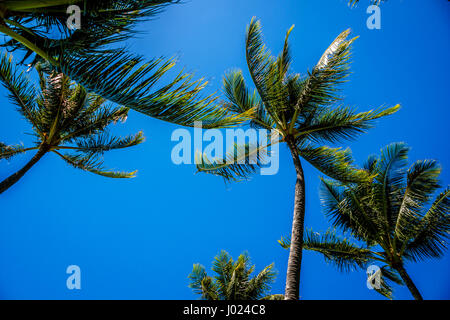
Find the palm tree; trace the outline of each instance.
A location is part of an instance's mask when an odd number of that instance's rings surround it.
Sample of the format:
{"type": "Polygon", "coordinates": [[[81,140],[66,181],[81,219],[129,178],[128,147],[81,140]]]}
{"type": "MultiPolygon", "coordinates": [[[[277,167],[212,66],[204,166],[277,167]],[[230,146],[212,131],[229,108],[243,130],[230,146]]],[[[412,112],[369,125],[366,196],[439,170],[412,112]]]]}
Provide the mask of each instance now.
{"type": "MultiPolygon", "coordinates": [[[[350,233],[356,241],[339,238],[333,230],[321,235],[311,233],[304,239],[304,249],[319,252],[341,269],[351,270],[358,267],[364,268],[371,263],[382,263],[381,276],[398,284],[405,284],[416,300],[422,300],[422,296],[405,268],[405,262],[416,262],[431,258],[440,258],[447,246],[446,242],[450,233],[450,187],[446,188],[431,201],[439,186],[440,167],[435,160],[418,160],[407,169],[408,152],[409,148],[403,143],[393,143],[384,148],[379,157],[370,156],[364,166],[364,170],[373,178],[368,182],[349,184],[345,182],[323,180],[321,192],[323,205],[334,226],[350,233]]],[[[382,286],[378,291],[387,297],[391,296],[391,287],[383,280],[382,286]]],[[[284,246],[288,247],[289,243],[285,241],[284,246]]]]}
{"type": "MultiPolygon", "coordinates": [[[[224,78],[224,89],[229,102],[224,106],[237,114],[252,112],[250,126],[271,130],[280,136],[274,143],[286,143],[290,151],[296,172],[294,211],[292,229],[292,244],[289,257],[286,284],[285,299],[299,299],[299,289],[305,209],[305,182],[301,159],[305,159],[322,172],[331,177],[339,177],[345,181],[359,181],[366,178],[366,172],[348,169],[352,167],[350,150],[324,146],[325,142],[338,142],[353,137],[369,128],[373,120],[396,112],[400,106],[357,113],[352,108],[336,104],[341,98],[338,93],[339,87],[349,73],[350,48],[354,39],[347,40],[350,31],[344,31],[332,43],[312,70],[303,76],[289,73],[291,58],[288,41],[292,28],[288,30],[282,52],[277,58],[271,57],[262,40],[260,22],[252,19],[247,31],[246,44],[246,54],[248,67],[256,89],[252,94],[247,88],[241,71],[233,71],[224,78]]],[[[259,158],[254,165],[248,160],[255,155],[247,148],[237,148],[226,155],[226,159],[208,159],[202,155],[197,161],[199,171],[219,175],[228,180],[247,178],[263,162],[259,158]],[[229,159],[235,159],[234,163],[230,163],[229,159]]],[[[258,152],[265,146],[254,149],[258,152]]]]}
{"type": "Polygon", "coordinates": [[[105,99],[93,94],[89,94],[81,85],[76,85],[65,75],[53,72],[46,77],[43,70],[38,64],[37,66],[40,82],[40,92],[25,75],[14,68],[12,57],[5,54],[0,58],[0,80],[5,88],[9,90],[9,100],[17,106],[20,113],[32,126],[36,141],[34,146],[26,147],[19,145],[7,145],[0,142],[0,159],[8,159],[16,155],[33,150],[37,151],[29,162],[21,169],[4,180],[0,184],[0,193],[2,193],[14,184],[34,165],[45,155],[50,152],[56,154],[73,167],[111,178],[129,178],[134,177],[135,173],[109,171],[103,168],[102,155],[107,151],[134,146],[143,142],[142,132],[122,138],[108,135],[107,129],[110,124],[125,120],[129,109],[122,107],[113,107],[105,104],[105,99]]]}
{"type": "Polygon", "coordinates": [[[169,4],[179,2],[171,0],[98,0],[94,1],[78,0],[0,0],[0,31],[7,36],[2,46],[10,50],[25,50],[24,61],[31,57],[31,67],[39,62],[46,62],[59,73],[63,73],[71,79],[84,86],[88,92],[94,93],[108,100],[161,120],[185,126],[193,126],[195,121],[203,121],[203,128],[214,127],[226,127],[243,122],[241,117],[232,117],[226,109],[217,107],[214,95],[202,97],[201,92],[208,82],[201,79],[193,81],[193,74],[181,72],[165,85],[159,85],[162,79],[176,64],[176,60],[159,58],[144,62],[144,57],[128,53],[126,49],[111,46],[134,35],[133,28],[137,22],[151,18],[169,4]],[[68,18],[67,9],[71,4],[79,5],[82,12],[81,29],[71,30],[65,26],[68,18]],[[58,34],[53,39],[49,34],[58,34]]]}
{"type": "Polygon", "coordinates": [[[271,284],[275,281],[276,273],[273,269],[273,263],[265,268],[255,276],[251,276],[254,272],[255,266],[250,264],[250,259],[247,253],[241,254],[235,262],[226,251],[222,251],[214,258],[212,270],[217,274],[214,278],[207,275],[204,266],[198,264],[194,264],[193,271],[188,277],[190,281],[189,287],[193,289],[194,293],[201,295],[201,299],[208,300],[281,300],[283,295],[266,295],[270,290],[271,284]]]}

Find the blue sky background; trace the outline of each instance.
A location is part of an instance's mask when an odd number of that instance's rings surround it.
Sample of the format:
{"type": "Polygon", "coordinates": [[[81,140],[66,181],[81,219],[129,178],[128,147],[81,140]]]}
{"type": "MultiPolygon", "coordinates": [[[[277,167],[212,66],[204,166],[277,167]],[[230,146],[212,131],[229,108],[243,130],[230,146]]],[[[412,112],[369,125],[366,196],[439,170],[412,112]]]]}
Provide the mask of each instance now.
{"type": "MultiPolygon", "coordinates": [[[[170,159],[171,149],[176,143],[170,141],[171,133],[179,127],[132,112],[127,122],[114,128],[114,132],[125,134],[143,130],[147,138],[146,143],[135,148],[106,154],[106,165],[125,170],[139,169],[138,177],[131,180],[110,180],[68,167],[63,161],[52,155],[46,156],[18,183],[0,197],[0,299],[196,299],[189,288],[187,276],[197,261],[210,268],[213,257],[223,248],[235,257],[247,249],[258,270],[274,261],[279,274],[272,293],[283,293],[288,254],[276,241],[291,230],[295,176],[288,150],[282,145],[279,174],[272,176],[256,176],[249,182],[225,185],[221,178],[200,174],[194,175],[195,166],[175,166],[170,159]],[[66,267],[71,264],[80,265],[82,273],[82,289],[70,291],[66,287],[66,267]]],[[[180,66],[210,79],[207,94],[219,90],[224,72],[232,68],[242,68],[249,83],[244,50],[245,29],[252,16],[260,17],[268,46],[276,55],[281,50],[286,30],[293,24],[297,25],[291,36],[293,71],[302,73],[313,66],[330,43],[340,32],[350,27],[359,38],[354,45],[353,73],[344,88],[347,103],[363,111],[385,104],[402,103],[401,112],[379,122],[376,127],[349,145],[358,163],[390,142],[405,141],[411,146],[410,161],[431,158],[439,160],[443,168],[443,185],[450,183],[450,165],[448,143],[449,94],[448,86],[450,38],[449,29],[450,8],[447,0],[390,0],[382,6],[382,30],[367,30],[367,1],[362,0],[358,8],[350,10],[344,0],[314,1],[285,0],[281,1],[251,0],[190,0],[181,5],[171,6],[155,20],[139,25],[144,34],[128,43],[130,49],[149,57],[179,55],[180,66]]],[[[301,298],[306,299],[385,299],[366,287],[364,272],[340,273],[317,254],[305,252],[303,262],[301,280],[301,298]]],[[[426,299],[450,299],[450,254],[442,259],[407,265],[410,275],[426,299]]],[[[6,91],[0,88],[0,138],[7,143],[30,143],[29,128],[5,97],[6,91]]],[[[306,226],[319,231],[327,229],[329,225],[320,208],[318,192],[318,172],[305,163],[307,188],[306,226]]],[[[0,164],[0,180],[18,170],[33,154],[26,154],[0,164]]],[[[397,299],[411,299],[408,289],[396,287],[394,294],[397,299]]]]}

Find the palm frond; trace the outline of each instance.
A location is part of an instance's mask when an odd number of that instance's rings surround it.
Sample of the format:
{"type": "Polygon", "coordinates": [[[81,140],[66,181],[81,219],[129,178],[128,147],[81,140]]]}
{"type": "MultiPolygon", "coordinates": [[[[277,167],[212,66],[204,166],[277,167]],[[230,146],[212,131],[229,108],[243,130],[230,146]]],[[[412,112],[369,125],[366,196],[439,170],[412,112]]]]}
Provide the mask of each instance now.
{"type": "Polygon", "coordinates": [[[405,252],[408,258],[414,261],[418,261],[428,258],[436,258],[441,257],[444,251],[447,247],[446,241],[449,237],[450,233],[450,187],[446,187],[448,188],[438,195],[426,214],[419,220],[415,223],[416,227],[415,232],[413,236],[412,241],[407,244],[405,252]]]}
{"type": "Polygon", "coordinates": [[[15,156],[16,155],[23,153],[26,151],[25,147],[22,145],[7,145],[1,142],[0,143],[0,160],[4,159],[7,160],[15,156]]]}
{"type": "MultiPolygon", "coordinates": [[[[350,34],[350,30],[346,30],[339,35],[326,50],[313,70],[309,73],[307,78],[303,80],[303,84],[298,95],[298,100],[296,105],[296,109],[304,109],[313,110],[321,106],[328,106],[341,99],[338,94],[339,90],[338,86],[343,83],[349,72],[349,63],[351,46],[355,39],[347,39],[350,34]]],[[[293,121],[298,121],[294,117],[293,121]]]]}
{"type": "Polygon", "coordinates": [[[273,269],[274,265],[273,263],[266,267],[259,273],[254,277],[248,281],[247,286],[245,290],[245,296],[252,300],[257,300],[263,298],[267,293],[270,289],[271,285],[274,281],[276,277],[276,273],[273,269]]]}
{"type": "MultiPolygon", "coordinates": [[[[344,187],[337,183],[323,179],[321,179],[320,194],[321,203],[325,210],[325,215],[331,219],[334,227],[340,228],[345,232],[350,232],[357,239],[366,242],[369,246],[374,245],[379,238],[379,225],[378,216],[370,210],[370,203],[367,198],[363,196],[365,192],[366,184],[358,185],[351,187],[348,186],[344,187]]],[[[371,182],[366,183],[370,185],[371,182]]]]}
{"type": "MultiPolygon", "coordinates": [[[[338,237],[335,230],[329,230],[322,234],[315,232],[311,229],[305,231],[303,242],[303,249],[318,252],[322,254],[327,262],[330,262],[334,265],[341,271],[350,271],[365,267],[369,261],[374,260],[374,255],[370,249],[362,248],[352,243],[346,238],[342,238],[338,237]]],[[[290,248],[290,238],[282,238],[279,242],[283,248],[290,248]]]]}
{"type": "Polygon", "coordinates": [[[219,107],[216,103],[216,99],[213,94],[206,97],[200,96],[202,90],[208,83],[202,79],[193,81],[193,74],[179,73],[174,79],[164,86],[158,88],[154,87],[175,65],[175,60],[156,59],[146,63],[141,63],[143,58],[126,53],[122,50],[107,54],[83,56],[67,55],[61,59],[61,67],[62,71],[76,81],[82,84],[89,92],[93,92],[113,102],[127,107],[155,118],[180,125],[193,127],[195,121],[201,121],[203,128],[227,127],[241,123],[249,119],[248,114],[236,114],[223,107],[219,107]],[[104,80],[99,83],[99,78],[104,80]]]}
{"type": "Polygon", "coordinates": [[[401,205],[401,194],[405,184],[404,177],[405,170],[407,163],[408,153],[410,149],[405,143],[392,143],[381,150],[381,155],[377,163],[375,171],[376,174],[373,185],[373,201],[380,218],[384,220],[384,230],[389,233],[392,232],[395,226],[397,215],[395,214],[399,209],[401,205]]]}
{"type": "Polygon", "coordinates": [[[299,144],[298,151],[301,157],[302,157],[321,172],[330,177],[338,180],[344,183],[347,183],[363,181],[367,181],[369,177],[366,171],[355,167],[353,164],[353,160],[350,149],[348,148],[344,150],[340,148],[331,148],[327,146],[322,146],[316,147],[310,144],[299,144]]]}
{"type": "Polygon", "coordinates": [[[348,107],[340,106],[333,109],[324,109],[317,114],[310,123],[300,125],[297,131],[296,137],[322,143],[326,141],[335,142],[340,142],[343,140],[350,140],[356,138],[357,135],[363,133],[368,129],[372,127],[375,120],[385,116],[390,115],[398,111],[401,105],[397,105],[390,108],[382,108],[365,112],[356,113],[355,110],[348,107]]]}
{"type": "Polygon", "coordinates": [[[247,180],[255,173],[257,169],[263,167],[266,163],[266,156],[273,151],[268,150],[269,146],[279,142],[273,142],[273,144],[261,144],[247,143],[243,145],[234,144],[233,149],[227,152],[223,158],[209,159],[205,155],[200,152],[196,152],[195,161],[198,171],[223,177],[225,181],[236,181],[247,180]]]}
{"type": "Polygon", "coordinates": [[[247,64],[254,84],[257,90],[259,95],[264,102],[265,107],[272,120],[279,124],[283,122],[278,115],[276,108],[273,104],[277,102],[281,93],[275,90],[274,86],[278,87],[282,84],[276,82],[281,79],[280,72],[276,63],[267,49],[263,41],[263,39],[260,21],[259,21],[254,18],[253,17],[247,29],[246,40],[246,54],[247,64]]]}
{"type": "Polygon", "coordinates": [[[408,236],[414,233],[414,221],[419,218],[424,205],[429,201],[432,195],[439,186],[439,176],[441,172],[441,169],[437,162],[432,160],[424,160],[420,161],[416,161],[409,169],[407,173],[407,182],[396,221],[394,232],[397,238],[403,241],[408,241],[408,236]]]}
{"type": "Polygon", "coordinates": [[[391,300],[393,299],[393,291],[392,287],[388,281],[386,280],[390,279],[393,279],[398,280],[401,282],[401,280],[399,280],[397,275],[396,276],[393,270],[392,270],[387,266],[382,266],[377,272],[372,275],[368,275],[368,277],[367,281],[372,283],[372,288],[380,294],[391,300]],[[379,277],[380,283],[379,282],[379,287],[374,286],[374,281],[375,283],[377,277],[379,277]]]}
{"type": "Polygon", "coordinates": [[[40,125],[39,117],[34,100],[37,94],[35,87],[24,73],[24,71],[18,71],[13,65],[13,56],[5,53],[0,57],[0,80],[5,88],[9,91],[8,97],[11,102],[17,106],[17,109],[24,118],[28,120],[37,132],[42,132],[40,125]]]}
{"type": "Polygon", "coordinates": [[[215,277],[219,290],[224,298],[226,295],[226,289],[228,286],[233,268],[233,260],[229,254],[223,250],[214,258],[212,270],[216,273],[215,277]]]}
{"type": "Polygon", "coordinates": [[[289,37],[291,33],[294,28],[294,25],[287,31],[284,44],[283,49],[278,59],[277,60],[278,65],[278,69],[281,73],[282,77],[286,77],[288,73],[292,60],[291,56],[291,52],[289,44],[289,37]]]}
{"type": "Polygon", "coordinates": [[[231,103],[226,105],[230,110],[236,113],[242,113],[251,109],[257,107],[260,102],[256,90],[252,94],[247,87],[241,70],[234,70],[225,75],[223,82],[223,86],[225,94],[227,98],[231,103]]]}
{"type": "Polygon", "coordinates": [[[192,272],[190,273],[188,277],[190,280],[189,288],[193,289],[194,293],[201,295],[201,298],[205,300],[218,300],[219,295],[215,284],[211,277],[208,276],[203,265],[198,264],[194,264],[192,272]]]}
{"type": "Polygon", "coordinates": [[[97,135],[91,136],[81,139],[77,139],[75,142],[78,151],[83,152],[90,155],[98,154],[102,154],[107,151],[126,148],[138,145],[144,141],[144,137],[142,132],[137,133],[137,134],[124,137],[112,137],[105,133],[97,135]]]}
{"type": "Polygon", "coordinates": [[[103,162],[100,158],[95,155],[91,155],[77,154],[74,155],[70,154],[62,154],[54,150],[53,152],[59,155],[62,159],[75,168],[77,168],[89,172],[102,176],[110,178],[132,178],[136,176],[137,171],[129,172],[114,171],[108,170],[103,167],[103,162]]]}
{"type": "Polygon", "coordinates": [[[93,112],[89,110],[85,112],[81,112],[74,122],[69,126],[66,133],[61,137],[61,141],[68,143],[72,141],[76,138],[82,138],[101,133],[111,124],[120,121],[125,121],[128,115],[129,108],[119,107],[101,106],[93,112]]]}

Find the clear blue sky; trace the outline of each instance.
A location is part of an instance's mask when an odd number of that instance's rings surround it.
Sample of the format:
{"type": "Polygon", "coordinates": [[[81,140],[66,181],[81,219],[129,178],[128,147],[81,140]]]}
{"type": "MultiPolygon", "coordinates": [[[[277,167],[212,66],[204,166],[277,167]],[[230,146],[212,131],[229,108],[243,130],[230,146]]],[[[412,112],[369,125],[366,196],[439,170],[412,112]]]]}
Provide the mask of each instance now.
{"type": "MultiPolygon", "coordinates": [[[[176,166],[171,162],[170,152],[175,143],[170,141],[171,132],[178,127],[132,112],[127,122],[114,129],[120,133],[131,133],[143,130],[147,137],[147,143],[126,151],[107,154],[106,164],[125,170],[139,169],[138,177],[131,180],[110,180],[71,168],[53,155],[48,155],[17,184],[0,197],[0,299],[197,299],[187,286],[192,264],[199,262],[210,268],[213,257],[223,248],[235,256],[247,249],[259,270],[274,261],[279,274],[272,293],[283,293],[288,253],[277,244],[277,239],[290,231],[293,205],[294,169],[286,149],[281,147],[280,172],[274,176],[255,176],[250,182],[226,185],[217,177],[195,173],[195,166],[176,166]],[[82,273],[82,290],[69,291],[66,287],[66,267],[71,264],[80,265],[82,273]]],[[[390,142],[405,141],[413,148],[410,154],[411,161],[428,158],[438,159],[443,165],[443,184],[450,183],[450,164],[448,143],[449,95],[448,86],[450,39],[450,6],[446,0],[390,0],[382,6],[382,30],[366,29],[366,0],[362,0],[359,8],[350,10],[344,0],[315,1],[297,0],[270,1],[262,0],[187,0],[184,4],[170,7],[155,20],[142,24],[139,29],[146,33],[129,43],[130,49],[150,57],[179,55],[181,66],[211,80],[208,92],[219,90],[224,72],[234,67],[243,68],[248,79],[244,53],[245,28],[253,15],[261,18],[267,44],[275,54],[281,50],[285,32],[292,24],[296,25],[291,37],[294,72],[303,72],[312,67],[335,36],[349,27],[360,37],[354,45],[353,73],[344,88],[347,103],[365,111],[383,104],[401,103],[403,107],[397,114],[378,123],[377,127],[350,144],[358,163],[390,142]]],[[[339,273],[319,255],[306,252],[303,259],[301,297],[305,299],[383,299],[366,288],[364,272],[339,273]]],[[[450,299],[450,254],[443,258],[406,266],[425,299],[450,299]]],[[[30,143],[29,128],[5,97],[6,91],[0,88],[0,140],[9,143],[30,143]]],[[[305,163],[307,187],[307,210],[306,225],[318,231],[327,229],[329,225],[320,209],[318,191],[318,172],[305,163]]],[[[0,179],[21,168],[32,155],[28,154],[0,164],[0,179]]],[[[395,298],[410,299],[409,292],[404,288],[395,287],[395,298]]]]}

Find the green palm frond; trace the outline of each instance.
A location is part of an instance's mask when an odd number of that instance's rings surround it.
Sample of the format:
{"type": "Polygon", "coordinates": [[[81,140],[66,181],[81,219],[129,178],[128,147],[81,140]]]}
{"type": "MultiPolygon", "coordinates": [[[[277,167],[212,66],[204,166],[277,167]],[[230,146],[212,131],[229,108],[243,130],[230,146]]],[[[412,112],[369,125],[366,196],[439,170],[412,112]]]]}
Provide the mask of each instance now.
{"type": "Polygon", "coordinates": [[[37,94],[35,87],[32,84],[29,78],[25,75],[24,71],[19,72],[13,65],[12,56],[5,53],[0,57],[0,80],[5,88],[9,91],[8,98],[13,104],[17,106],[17,109],[22,116],[29,121],[34,128],[41,133],[41,129],[39,125],[39,115],[36,109],[35,98],[37,94]]]}
{"type": "Polygon", "coordinates": [[[180,73],[166,85],[154,88],[161,80],[175,65],[175,60],[168,60],[156,59],[146,63],[142,63],[142,58],[121,51],[108,54],[84,56],[66,55],[61,62],[61,70],[72,79],[82,84],[88,91],[93,92],[113,102],[130,108],[155,118],[180,125],[193,127],[195,121],[201,121],[203,128],[227,127],[241,123],[249,119],[248,114],[236,114],[223,107],[218,106],[214,95],[203,97],[199,96],[208,82],[201,79],[193,81],[193,74],[180,73]],[[99,77],[105,81],[99,82],[99,77]]]}
{"type": "Polygon", "coordinates": [[[231,279],[231,275],[233,268],[233,258],[225,251],[223,250],[214,258],[212,270],[216,273],[215,279],[218,286],[219,290],[224,298],[226,295],[226,289],[231,279]]]}
{"type": "Polygon", "coordinates": [[[54,150],[52,151],[57,154],[65,161],[70,165],[76,168],[89,172],[102,176],[110,178],[135,178],[137,171],[129,172],[125,172],[108,170],[103,167],[103,160],[96,155],[74,154],[62,154],[54,150]]]}
{"type": "MultiPolygon", "coordinates": [[[[322,105],[330,105],[341,99],[338,88],[339,85],[344,82],[349,73],[349,64],[351,45],[356,38],[348,40],[350,34],[350,30],[346,30],[339,35],[326,50],[315,67],[308,73],[308,77],[303,81],[303,85],[298,95],[298,100],[296,108],[313,109],[313,110],[322,105]]],[[[295,116],[293,122],[297,121],[295,116]]]]}
{"type": "Polygon", "coordinates": [[[242,113],[258,106],[260,102],[259,97],[256,91],[250,93],[247,87],[241,70],[236,70],[230,72],[226,74],[223,80],[223,86],[225,94],[228,99],[231,103],[226,105],[231,111],[238,113],[242,113]]]}
{"type": "Polygon", "coordinates": [[[203,279],[207,276],[206,272],[205,267],[199,264],[194,264],[192,272],[190,273],[188,277],[190,280],[189,288],[193,289],[194,293],[198,294],[202,294],[203,293],[201,284],[203,279]]]}
{"type": "Polygon", "coordinates": [[[345,187],[334,182],[322,179],[320,189],[320,194],[321,202],[325,210],[325,215],[332,221],[333,226],[341,229],[346,232],[350,232],[356,239],[366,242],[369,247],[380,241],[380,235],[378,234],[379,226],[383,224],[384,220],[380,222],[378,215],[373,213],[370,209],[369,199],[360,195],[365,193],[367,185],[363,184],[360,186],[345,187]]]}
{"type": "Polygon", "coordinates": [[[301,144],[298,149],[299,155],[307,161],[321,172],[332,178],[337,179],[345,183],[348,183],[362,181],[367,181],[369,177],[366,171],[354,167],[350,148],[344,150],[340,148],[332,148],[325,146],[316,147],[310,144],[301,144]]]}
{"type": "Polygon", "coordinates": [[[382,151],[375,170],[376,175],[373,186],[373,191],[374,203],[377,207],[377,211],[380,218],[384,220],[385,230],[389,232],[392,232],[397,215],[395,214],[401,206],[401,193],[404,188],[405,183],[404,179],[404,175],[407,163],[407,159],[410,148],[404,143],[392,143],[385,147],[382,151]]]}
{"type": "MultiPolygon", "coordinates": [[[[370,249],[360,247],[355,245],[346,238],[337,237],[336,230],[329,230],[322,234],[310,230],[306,230],[303,241],[303,249],[318,252],[322,254],[327,262],[329,262],[336,266],[341,271],[350,271],[365,267],[367,263],[376,259],[373,253],[370,249]]],[[[288,237],[279,240],[280,245],[286,249],[290,247],[290,240],[288,237]]]]}
{"type": "Polygon", "coordinates": [[[447,187],[447,189],[438,195],[426,213],[423,217],[413,222],[416,227],[412,239],[406,246],[405,253],[409,259],[416,261],[423,260],[427,258],[436,258],[441,257],[444,251],[447,247],[446,241],[448,240],[450,233],[450,187],[447,187]]]}
{"type": "Polygon", "coordinates": [[[88,138],[78,139],[75,143],[78,151],[86,153],[91,155],[96,154],[102,154],[107,151],[126,148],[138,145],[144,141],[143,132],[136,133],[138,134],[122,137],[112,137],[106,134],[102,134],[94,136],[89,136],[88,138]]]}
{"type": "Polygon", "coordinates": [[[308,139],[315,142],[322,142],[326,141],[335,142],[340,142],[343,140],[350,140],[355,138],[358,134],[366,132],[367,129],[373,127],[373,121],[382,117],[393,114],[400,109],[400,105],[388,108],[380,108],[376,110],[372,110],[367,112],[356,113],[354,109],[342,106],[332,109],[325,109],[318,112],[312,121],[306,125],[301,126],[298,130],[295,136],[299,139],[308,139]]]}
{"type": "Polygon", "coordinates": [[[276,277],[276,273],[273,269],[275,265],[273,263],[266,267],[258,274],[254,277],[248,281],[247,286],[245,289],[245,296],[251,298],[252,300],[257,299],[262,299],[265,295],[270,289],[270,285],[274,282],[276,277]]]}
{"type": "Polygon", "coordinates": [[[344,188],[336,182],[322,178],[320,178],[321,182],[320,189],[320,194],[319,192],[321,203],[327,216],[335,216],[339,214],[340,207],[340,203],[344,200],[344,188]]]}
{"type": "Polygon", "coordinates": [[[288,74],[289,69],[292,61],[291,52],[289,42],[289,37],[291,33],[294,28],[294,25],[287,31],[283,48],[282,52],[278,58],[277,61],[278,65],[278,69],[280,72],[282,77],[286,77],[288,74]]]}
{"type": "Polygon", "coordinates": [[[271,151],[267,149],[273,144],[259,144],[248,143],[244,145],[239,145],[235,143],[233,146],[233,150],[227,152],[223,158],[208,159],[205,154],[196,151],[195,160],[198,171],[215,175],[220,176],[226,181],[235,181],[248,180],[257,170],[265,165],[266,157],[271,151]]]}
{"type": "Polygon", "coordinates": [[[409,169],[407,173],[407,183],[402,198],[395,225],[394,233],[399,240],[407,241],[409,237],[408,236],[414,233],[414,221],[419,218],[424,205],[430,200],[431,196],[439,187],[439,176],[441,172],[441,169],[437,162],[432,160],[425,160],[421,161],[416,161],[409,169]]]}
{"type": "Polygon", "coordinates": [[[26,151],[25,147],[22,145],[7,145],[1,142],[0,143],[0,160],[4,160],[3,159],[7,160],[18,154],[23,153],[26,151]]]}
{"type": "Polygon", "coordinates": [[[80,112],[80,116],[75,118],[75,119],[67,128],[61,138],[61,141],[69,143],[73,141],[76,138],[88,137],[103,132],[109,125],[114,124],[120,121],[124,122],[127,118],[129,109],[122,107],[113,107],[105,105],[95,109],[89,107],[80,112]]]}
{"type": "Polygon", "coordinates": [[[402,284],[401,280],[398,277],[393,270],[392,270],[387,266],[383,266],[376,273],[370,276],[368,274],[368,278],[367,281],[375,281],[375,278],[379,276],[380,280],[379,287],[373,286],[373,289],[382,295],[391,300],[393,299],[393,289],[391,285],[387,280],[396,279],[392,282],[400,281],[400,284],[402,284]]]}
{"type": "Polygon", "coordinates": [[[219,296],[218,289],[211,277],[207,276],[204,266],[198,264],[194,264],[192,273],[188,277],[190,280],[189,288],[193,289],[194,293],[199,294],[203,300],[218,300],[219,296]]]}
{"type": "Polygon", "coordinates": [[[226,287],[225,288],[225,296],[230,300],[246,300],[244,293],[245,284],[246,280],[244,275],[245,269],[244,263],[241,261],[237,261],[236,265],[234,266],[230,277],[226,287]]]}
{"type": "Polygon", "coordinates": [[[276,63],[267,49],[263,41],[260,21],[259,21],[254,18],[253,17],[247,30],[246,39],[246,57],[249,70],[254,84],[260,97],[264,102],[265,108],[272,120],[279,124],[282,122],[276,111],[276,104],[281,93],[273,91],[273,87],[279,87],[280,83],[278,82],[280,73],[276,63]]]}

